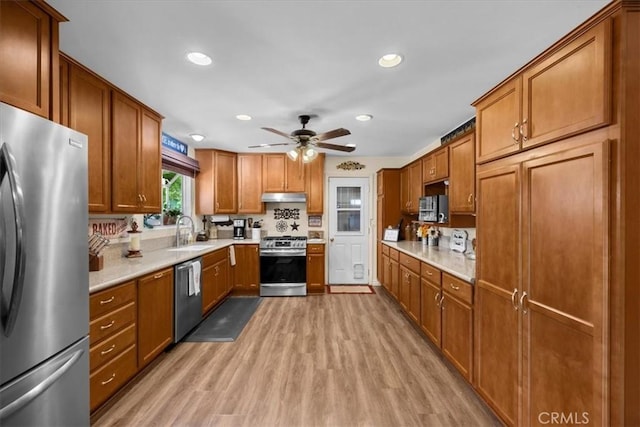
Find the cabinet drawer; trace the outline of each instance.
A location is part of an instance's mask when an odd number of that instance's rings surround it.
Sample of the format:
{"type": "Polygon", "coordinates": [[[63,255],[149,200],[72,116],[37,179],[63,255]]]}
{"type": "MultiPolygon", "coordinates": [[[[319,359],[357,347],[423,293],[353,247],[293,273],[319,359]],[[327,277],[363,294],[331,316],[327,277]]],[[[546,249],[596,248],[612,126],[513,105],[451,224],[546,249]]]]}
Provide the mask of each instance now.
{"type": "Polygon", "coordinates": [[[442,273],[442,284],[443,290],[462,301],[468,303],[466,304],[472,305],[472,290],[473,292],[472,285],[466,282],[452,276],[446,273],[442,273]]]}
{"type": "Polygon", "coordinates": [[[382,252],[383,254],[388,256],[390,252],[390,250],[389,246],[383,244],[382,247],[382,252]]]}
{"type": "Polygon", "coordinates": [[[417,259],[407,255],[403,253],[400,253],[400,264],[404,266],[415,273],[419,274],[420,272],[420,261],[417,259]]]}
{"type": "Polygon", "coordinates": [[[113,359],[124,350],[136,342],[136,325],[134,323],[124,329],[90,348],[90,371],[93,371],[113,359]]]}
{"type": "Polygon", "coordinates": [[[422,262],[421,265],[421,277],[426,279],[430,282],[437,285],[441,285],[441,274],[440,270],[426,263],[422,262]]]}
{"type": "Polygon", "coordinates": [[[135,281],[133,281],[125,284],[116,286],[96,293],[90,296],[90,319],[92,320],[96,319],[114,308],[121,306],[131,301],[135,301],[136,295],[136,290],[135,281]]]}
{"type": "Polygon", "coordinates": [[[218,262],[223,260],[227,258],[227,255],[230,248],[223,248],[225,249],[220,249],[213,252],[207,254],[202,256],[202,268],[207,267],[215,264],[218,262]]]}
{"type": "Polygon", "coordinates": [[[395,249],[390,248],[389,253],[390,258],[396,261],[399,261],[399,251],[395,249]]]}
{"type": "Polygon", "coordinates": [[[101,317],[90,322],[90,345],[93,345],[102,339],[111,335],[132,323],[135,323],[136,317],[136,306],[134,303],[130,303],[101,317]]]}
{"type": "Polygon", "coordinates": [[[307,253],[324,253],[324,244],[310,244],[308,245],[307,246],[307,253]]]}
{"type": "Polygon", "coordinates": [[[136,346],[133,345],[97,371],[90,375],[90,406],[92,411],[109,398],[116,391],[130,379],[137,372],[136,357],[136,346]]]}

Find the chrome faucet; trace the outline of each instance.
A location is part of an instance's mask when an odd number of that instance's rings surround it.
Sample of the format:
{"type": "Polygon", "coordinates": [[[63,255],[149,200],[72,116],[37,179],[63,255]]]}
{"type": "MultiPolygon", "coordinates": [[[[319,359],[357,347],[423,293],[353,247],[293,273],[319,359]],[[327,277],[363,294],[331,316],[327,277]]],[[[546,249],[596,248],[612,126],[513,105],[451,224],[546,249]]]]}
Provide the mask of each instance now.
{"type": "Polygon", "coordinates": [[[192,238],[195,233],[195,226],[191,216],[182,215],[180,216],[179,216],[176,222],[176,247],[179,248],[180,246],[180,226],[183,219],[187,219],[190,221],[191,225],[191,236],[192,238]]]}

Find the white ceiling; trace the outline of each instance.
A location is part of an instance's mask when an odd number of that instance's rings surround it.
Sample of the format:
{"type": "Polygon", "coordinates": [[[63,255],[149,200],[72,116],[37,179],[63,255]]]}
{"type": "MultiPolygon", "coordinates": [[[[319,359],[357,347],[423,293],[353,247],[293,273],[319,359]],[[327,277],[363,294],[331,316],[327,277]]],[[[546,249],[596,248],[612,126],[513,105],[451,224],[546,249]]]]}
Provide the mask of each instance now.
{"type": "MultiPolygon", "coordinates": [[[[61,50],[166,117],[162,130],[194,147],[212,147],[247,153],[251,144],[286,142],[284,138],[260,129],[269,126],[288,133],[299,128],[298,114],[315,114],[308,127],[319,133],[344,126],[353,134],[328,141],[337,144],[357,143],[353,156],[411,156],[475,115],[469,104],[608,3],[603,0],[381,1],[306,0],[292,1],[92,0],[47,0],[71,21],[60,25],[61,50]],[[380,56],[393,51],[402,54],[406,60],[394,69],[383,69],[376,64],[380,56]],[[213,65],[201,68],[186,61],[185,54],[196,49],[213,57],[213,65]],[[203,143],[194,143],[188,135],[195,132],[207,135],[203,143]],[[370,122],[358,122],[353,117],[364,112],[375,117],[370,122]],[[252,121],[237,121],[236,114],[252,115],[252,121]]],[[[273,147],[268,151],[283,152],[286,147],[273,147]]]]}

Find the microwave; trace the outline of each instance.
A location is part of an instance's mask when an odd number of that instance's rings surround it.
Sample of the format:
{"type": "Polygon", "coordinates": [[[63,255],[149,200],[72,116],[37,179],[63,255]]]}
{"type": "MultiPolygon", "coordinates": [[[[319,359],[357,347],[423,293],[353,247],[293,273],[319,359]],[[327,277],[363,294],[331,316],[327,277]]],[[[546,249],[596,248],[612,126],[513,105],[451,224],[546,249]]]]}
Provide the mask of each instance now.
{"type": "Polygon", "coordinates": [[[448,195],[436,195],[434,196],[427,196],[419,198],[419,212],[418,221],[445,223],[448,222],[448,195]]]}

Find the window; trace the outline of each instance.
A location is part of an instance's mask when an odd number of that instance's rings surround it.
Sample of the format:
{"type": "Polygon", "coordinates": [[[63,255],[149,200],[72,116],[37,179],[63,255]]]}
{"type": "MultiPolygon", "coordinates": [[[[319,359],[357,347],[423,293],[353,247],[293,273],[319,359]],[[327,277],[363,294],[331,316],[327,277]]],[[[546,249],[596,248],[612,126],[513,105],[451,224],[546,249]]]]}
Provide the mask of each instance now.
{"type": "Polygon", "coordinates": [[[359,187],[337,187],[337,232],[361,232],[361,227],[362,206],[361,188],[359,187]]]}
{"type": "Polygon", "coordinates": [[[179,215],[190,215],[191,211],[191,186],[194,178],[169,170],[163,169],[162,174],[162,202],[163,212],[156,214],[146,215],[144,222],[146,227],[150,228],[163,225],[174,225],[179,215]]]}

